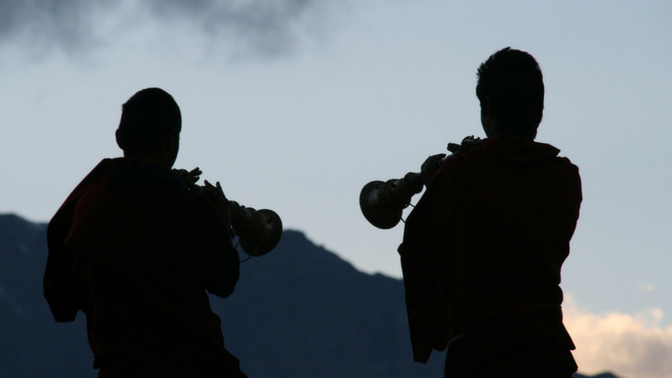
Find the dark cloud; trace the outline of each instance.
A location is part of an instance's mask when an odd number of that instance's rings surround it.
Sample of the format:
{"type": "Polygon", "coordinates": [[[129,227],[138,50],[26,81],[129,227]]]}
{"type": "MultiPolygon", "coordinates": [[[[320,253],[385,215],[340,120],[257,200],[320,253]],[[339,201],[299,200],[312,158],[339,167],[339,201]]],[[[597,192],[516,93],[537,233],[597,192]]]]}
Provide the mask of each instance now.
{"type": "Polygon", "coordinates": [[[112,37],[98,27],[98,22],[103,16],[123,20],[132,16],[147,15],[147,21],[157,21],[165,27],[197,30],[226,48],[239,51],[276,55],[292,51],[303,38],[319,33],[335,5],[341,3],[334,0],[143,0],[130,1],[125,3],[111,0],[93,2],[85,0],[0,0],[0,44],[16,43],[34,49],[50,49],[57,48],[70,52],[77,52],[112,37]]]}
{"type": "Polygon", "coordinates": [[[105,6],[105,1],[99,2],[94,6],[91,2],[84,0],[1,0],[0,5],[0,42],[4,44],[15,43],[37,50],[48,48],[61,48],[68,51],[74,51],[93,42],[93,33],[91,19],[94,9],[105,6]]]}
{"type": "Polygon", "coordinates": [[[150,6],[154,14],[168,21],[179,19],[189,19],[200,26],[202,30],[210,35],[228,37],[231,44],[269,54],[279,54],[292,49],[305,33],[315,33],[323,23],[333,2],[328,0],[249,0],[245,1],[189,0],[153,0],[150,6]]]}

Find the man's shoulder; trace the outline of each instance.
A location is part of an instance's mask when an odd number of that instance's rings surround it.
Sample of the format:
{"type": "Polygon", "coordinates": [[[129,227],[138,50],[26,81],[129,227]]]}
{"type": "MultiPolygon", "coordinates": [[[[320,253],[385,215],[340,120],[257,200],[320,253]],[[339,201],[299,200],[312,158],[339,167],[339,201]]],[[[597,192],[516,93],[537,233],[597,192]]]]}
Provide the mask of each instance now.
{"type": "Polygon", "coordinates": [[[453,159],[448,159],[454,166],[475,165],[501,164],[505,165],[509,164],[517,166],[538,166],[547,163],[563,166],[571,167],[578,169],[568,158],[560,155],[560,149],[548,143],[539,142],[531,140],[522,140],[511,138],[494,138],[492,139],[485,139],[483,144],[456,155],[455,154],[453,159]]]}
{"type": "Polygon", "coordinates": [[[462,152],[450,155],[434,176],[432,186],[460,185],[460,181],[480,180],[484,178],[493,179],[509,173],[516,175],[535,173],[559,177],[579,177],[579,168],[566,157],[559,156],[560,150],[549,144],[531,141],[523,143],[496,139],[491,141],[486,139],[485,143],[462,152]]]}
{"type": "Polygon", "coordinates": [[[443,180],[452,180],[456,176],[462,175],[468,172],[472,169],[471,166],[482,164],[487,153],[487,151],[484,152],[483,146],[474,146],[468,150],[450,155],[445,159],[445,161],[441,166],[434,177],[434,180],[442,181],[443,180]]]}

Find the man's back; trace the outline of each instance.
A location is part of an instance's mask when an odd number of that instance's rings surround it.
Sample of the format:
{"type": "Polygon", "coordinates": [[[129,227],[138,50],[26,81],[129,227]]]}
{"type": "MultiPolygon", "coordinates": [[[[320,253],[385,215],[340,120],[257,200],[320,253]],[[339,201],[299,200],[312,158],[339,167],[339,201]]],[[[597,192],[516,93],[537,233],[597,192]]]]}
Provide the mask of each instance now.
{"type": "Polygon", "coordinates": [[[581,194],[578,169],[566,159],[557,157],[558,150],[548,145],[508,138],[493,138],[486,141],[484,145],[450,158],[437,172],[427,190],[407,220],[402,255],[402,264],[410,308],[419,309],[409,313],[413,331],[419,339],[434,337],[434,347],[444,347],[450,338],[489,323],[505,320],[514,326],[517,319],[532,314],[539,322],[538,326],[512,330],[523,338],[527,332],[532,337],[545,333],[571,347],[571,342],[562,326],[560,308],[562,293],[559,287],[561,266],[569,252],[569,244],[578,216],[581,194]]]}
{"type": "Polygon", "coordinates": [[[211,311],[206,289],[224,298],[231,293],[238,278],[238,256],[231,246],[224,226],[220,224],[212,206],[199,194],[189,191],[177,177],[166,168],[146,167],[119,159],[116,168],[90,186],[76,202],[69,232],[64,241],[73,254],[83,310],[86,314],[90,342],[97,366],[116,365],[189,365],[223,360],[225,352],[219,317],[211,311]]]}
{"type": "Polygon", "coordinates": [[[473,321],[478,319],[546,308],[559,308],[563,298],[559,287],[561,266],[569,252],[569,243],[577,221],[581,196],[578,169],[566,159],[556,157],[558,150],[548,145],[498,138],[487,142],[481,149],[456,157],[455,161],[450,161],[437,174],[430,187],[441,198],[449,197],[450,201],[432,204],[440,207],[435,210],[448,217],[441,222],[450,226],[443,234],[451,240],[451,251],[443,256],[447,257],[442,275],[450,281],[449,286],[461,285],[464,290],[455,289],[455,318],[463,317],[473,321]]]}

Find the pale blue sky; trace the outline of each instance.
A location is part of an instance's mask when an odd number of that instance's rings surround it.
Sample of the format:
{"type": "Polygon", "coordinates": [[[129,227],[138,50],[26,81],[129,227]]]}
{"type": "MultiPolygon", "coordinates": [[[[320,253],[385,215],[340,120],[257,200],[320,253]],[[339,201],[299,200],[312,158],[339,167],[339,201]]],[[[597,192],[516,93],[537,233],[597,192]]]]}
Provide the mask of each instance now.
{"type": "Polygon", "coordinates": [[[113,138],[122,103],[139,89],[159,85],[175,96],[183,111],[182,149],[176,165],[184,168],[201,167],[205,179],[221,182],[228,196],[244,205],[278,211],[287,228],[302,230],[313,240],[364,270],[400,277],[396,249],[404,226],[383,232],[366,223],[358,207],[359,190],[369,181],[401,177],[408,171],[417,171],[427,155],[444,152],[447,142],[457,142],[467,135],[483,136],[474,89],[476,67],[492,53],[508,45],[535,55],[545,75],[546,107],[537,140],[555,145],[581,169],[585,196],[581,217],[564,270],[563,288],[582,306],[596,313],[613,311],[634,314],[654,307],[663,310],[663,325],[672,325],[671,285],[672,203],[669,199],[672,185],[672,120],[666,113],[672,100],[672,3],[665,1],[481,1],[395,0],[302,2],[304,8],[282,7],[296,2],[241,1],[241,8],[224,9],[206,1],[190,7],[186,1],[158,2],[154,10],[129,1],[87,10],[80,1],[70,0],[49,12],[8,1],[0,31],[0,112],[3,120],[0,147],[5,183],[0,189],[0,212],[14,212],[35,221],[47,221],[74,186],[102,158],[120,155],[113,138]],[[259,6],[249,13],[244,4],[259,6]]]}

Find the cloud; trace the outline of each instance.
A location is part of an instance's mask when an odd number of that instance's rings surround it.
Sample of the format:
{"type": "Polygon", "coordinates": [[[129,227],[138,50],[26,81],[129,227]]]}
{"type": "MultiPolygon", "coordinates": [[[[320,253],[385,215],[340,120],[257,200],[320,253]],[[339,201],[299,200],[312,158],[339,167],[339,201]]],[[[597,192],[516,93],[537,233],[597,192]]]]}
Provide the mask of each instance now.
{"type": "Polygon", "coordinates": [[[662,327],[661,322],[664,313],[658,309],[652,309],[636,315],[617,313],[593,314],[579,308],[568,295],[564,308],[565,324],[578,348],[573,352],[579,366],[579,371],[585,374],[594,374],[606,371],[610,371],[619,376],[630,378],[668,378],[672,376],[672,326],[662,327]]]}
{"type": "Polygon", "coordinates": [[[0,44],[16,43],[34,52],[49,51],[56,48],[72,54],[103,43],[115,37],[105,26],[113,25],[139,28],[155,22],[168,29],[182,28],[186,31],[196,31],[231,50],[273,56],[280,55],[293,51],[302,40],[308,37],[316,37],[322,33],[337,6],[342,6],[344,2],[333,0],[229,0],[225,1],[211,0],[132,0],[118,1],[108,0],[93,2],[82,0],[3,0],[0,4],[0,44]]]}
{"type": "Polygon", "coordinates": [[[95,8],[106,6],[104,1],[95,6],[84,0],[3,0],[0,4],[0,43],[15,42],[35,50],[51,47],[58,47],[70,51],[75,50],[87,44],[91,38],[91,23],[88,17],[95,8]]]}
{"type": "Polygon", "coordinates": [[[194,1],[186,0],[153,0],[147,4],[152,13],[170,25],[174,20],[191,22],[208,35],[230,37],[229,42],[238,45],[243,45],[248,49],[270,55],[277,55],[294,49],[303,36],[318,34],[337,2],[326,0],[249,0],[227,1],[205,0],[194,1]]]}

